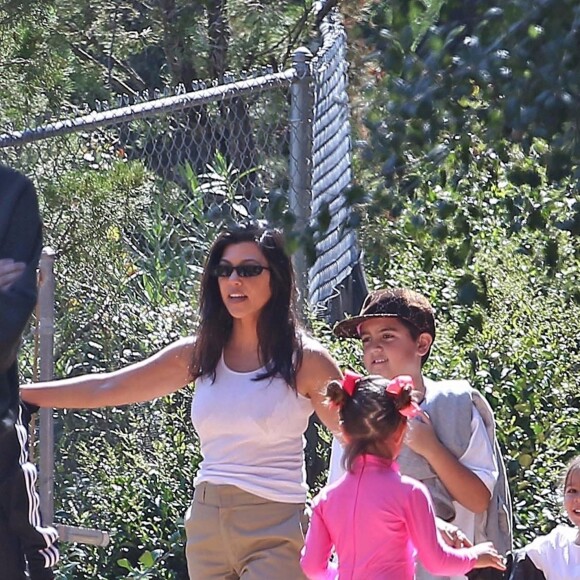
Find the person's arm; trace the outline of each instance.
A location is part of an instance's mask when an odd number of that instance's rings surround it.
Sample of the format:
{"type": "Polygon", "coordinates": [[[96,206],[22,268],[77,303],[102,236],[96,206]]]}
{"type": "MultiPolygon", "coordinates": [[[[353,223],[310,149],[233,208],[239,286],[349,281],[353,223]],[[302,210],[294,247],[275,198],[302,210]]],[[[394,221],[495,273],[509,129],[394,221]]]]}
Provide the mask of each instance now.
{"type": "Polygon", "coordinates": [[[460,503],[467,509],[475,513],[482,513],[488,508],[491,497],[491,492],[481,479],[470,469],[461,463],[439,440],[429,419],[423,416],[415,419],[410,424],[406,440],[407,445],[414,451],[424,457],[454,500],[460,503]]]}
{"type": "Polygon", "coordinates": [[[20,277],[26,268],[26,264],[22,262],[16,262],[12,259],[6,258],[4,259],[0,259],[0,292],[7,292],[10,288],[20,277]]]}
{"type": "Polygon", "coordinates": [[[332,580],[336,578],[337,574],[337,569],[335,564],[330,562],[333,544],[327,528],[316,507],[312,513],[311,519],[302,551],[300,561],[303,572],[309,580],[332,580]]]}
{"type": "Polygon", "coordinates": [[[441,538],[448,547],[458,548],[471,547],[473,544],[460,528],[436,516],[436,526],[441,538]]]}
{"type": "Polygon", "coordinates": [[[327,484],[332,484],[345,474],[345,470],[343,463],[344,449],[343,445],[339,439],[333,436],[331,447],[328,475],[327,484]]]}
{"type": "Polygon", "coordinates": [[[304,345],[303,361],[297,376],[298,391],[303,395],[311,399],[314,410],[321,421],[335,436],[340,436],[338,410],[326,404],[325,400],[326,388],[330,380],[342,380],[342,374],[336,362],[321,344],[310,338],[306,338],[304,345]]]}
{"type": "Polygon", "coordinates": [[[427,570],[436,575],[463,575],[473,568],[492,567],[501,570],[505,569],[502,558],[490,542],[467,548],[455,549],[448,546],[443,542],[437,530],[433,508],[426,489],[418,483],[411,491],[408,501],[405,506],[405,518],[412,542],[417,550],[419,559],[427,570]]]}
{"type": "Polygon", "coordinates": [[[20,390],[22,399],[38,406],[60,408],[94,408],[108,406],[115,406],[146,401],[172,393],[190,382],[189,370],[194,342],[194,337],[189,337],[177,341],[147,359],[110,373],[102,373],[66,379],[22,386],[20,390]]]}

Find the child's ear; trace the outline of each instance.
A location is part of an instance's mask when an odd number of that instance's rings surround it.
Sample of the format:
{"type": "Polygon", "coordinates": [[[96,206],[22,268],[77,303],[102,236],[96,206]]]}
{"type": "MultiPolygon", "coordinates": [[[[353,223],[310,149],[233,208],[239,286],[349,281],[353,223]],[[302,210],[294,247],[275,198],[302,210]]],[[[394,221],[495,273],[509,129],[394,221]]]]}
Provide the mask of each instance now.
{"type": "Polygon", "coordinates": [[[433,338],[430,334],[425,332],[420,334],[417,340],[417,352],[421,357],[428,353],[430,349],[433,342],[433,338]]]}

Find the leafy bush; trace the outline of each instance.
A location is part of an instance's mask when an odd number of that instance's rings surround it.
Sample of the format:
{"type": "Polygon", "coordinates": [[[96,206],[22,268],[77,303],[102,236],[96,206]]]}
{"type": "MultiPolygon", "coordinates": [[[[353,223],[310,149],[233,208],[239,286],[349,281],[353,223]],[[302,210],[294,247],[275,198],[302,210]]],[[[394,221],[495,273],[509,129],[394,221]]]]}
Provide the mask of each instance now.
{"type": "MultiPolygon", "coordinates": [[[[577,234],[564,227],[578,210],[577,203],[561,186],[517,186],[508,180],[511,164],[502,162],[489,150],[473,148],[460,181],[447,188],[423,186],[409,197],[392,194],[379,205],[366,206],[360,232],[366,252],[367,271],[371,287],[410,286],[427,295],[436,308],[439,328],[437,340],[425,372],[433,377],[469,378],[472,384],[486,395],[496,414],[499,437],[508,467],[516,514],[516,541],[518,545],[552,527],[562,517],[558,491],[560,472],[566,460],[578,450],[576,438],[579,425],[577,410],[580,399],[577,376],[580,366],[580,347],[577,322],[580,311],[580,296],[576,282],[580,268],[580,250],[577,234]]],[[[340,344],[334,351],[339,360],[354,360],[349,347],[340,344]]]]}
{"type": "Polygon", "coordinates": [[[113,536],[108,548],[91,548],[78,545],[64,546],[63,561],[74,564],[65,578],[84,579],[140,578],[179,579],[187,576],[184,548],[183,516],[191,500],[193,476],[199,460],[199,452],[191,432],[189,417],[190,392],[185,391],[158,401],[129,408],[87,412],[66,412],[74,418],[75,430],[63,433],[60,442],[61,453],[58,458],[59,508],[56,515],[60,522],[106,530],[113,536]]]}

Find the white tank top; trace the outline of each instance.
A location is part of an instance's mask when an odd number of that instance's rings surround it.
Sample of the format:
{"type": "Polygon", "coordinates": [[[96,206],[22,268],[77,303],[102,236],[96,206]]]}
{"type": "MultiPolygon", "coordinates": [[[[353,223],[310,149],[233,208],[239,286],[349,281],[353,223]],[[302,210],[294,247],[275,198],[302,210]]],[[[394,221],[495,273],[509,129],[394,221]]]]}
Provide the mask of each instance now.
{"type": "Polygon", "coordinates": [[[214,384],[209,377],[201,377],[196,381],[191,413],[192,422],[200,440],[202,460],[193,485],[203,482],[233,485],[245,491],[272,501],[288,503],[304,503],[307,490],[304,456],[304,433],[313,410],[311,400],[298,394],[279,376],[255,381],[251,379],[264,372],[263,368],[247,373],[235,372],[227,367],[222,355],[216,369],[216,378],[214,384]]]}

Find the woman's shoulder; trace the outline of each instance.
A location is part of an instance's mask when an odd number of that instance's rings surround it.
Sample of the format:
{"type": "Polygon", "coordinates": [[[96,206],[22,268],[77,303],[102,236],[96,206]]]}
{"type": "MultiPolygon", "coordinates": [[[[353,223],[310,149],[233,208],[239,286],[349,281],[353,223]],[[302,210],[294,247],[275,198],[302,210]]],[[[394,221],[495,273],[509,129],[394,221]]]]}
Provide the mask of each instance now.
{"type": "Polygon", "coordinates": [[[154,358],[159,358],[169,363],[177,361],[176,359],[185,363],[190,364],[193,354],[196,338],[195,336],[185,336],[187,337],[182,337],[174,341],[162,349],[154,358]]]}
{"type": "Polygon", "coordinates": [[[189,336],[182,337],[173,342],[174,345],[178,345],[184,348],[193,348],[196,342],[196,336],[194,335],[187,335],[189,336]]]}
{"type": "Polygon", "coordinates": [[[168,350],[172,350],[185,352],[188,351],[192,352],[196,342],[196,338],[193,334],[188,336],[182,337],[177,339],[171,343],[165,348],[168,350]]]}
{"type": "Polygon", "coordinates": [[[317,340],[305,334],[301,336],[302,348],[302,354],[300,363],[297,374],[297,386],[298,390],[302,395],[311,397],[314,391],[322,393],[330,380],[340,380],[342,375],[336,362],[326,348],[317,340]]]}
{"type": "Polygon", "coordinates": [[[336,362],[326,347],[325,347],[316,339],[310,335],[304,333],[301,335],[302,353],[302,367],[311,370],[318,368],[328,368],[328,366],[336,367],[336,362]]]}
{"type": "Polygon", "coordinates": [[[315,338],[310,334],[304,331],[301,331],[299,336],[300,340],[300,344],[302,345],[302,350],[305,356],[310,356],[314,357],[327,355],[330,356],[328,350],[319,340],[315,338]]]}

